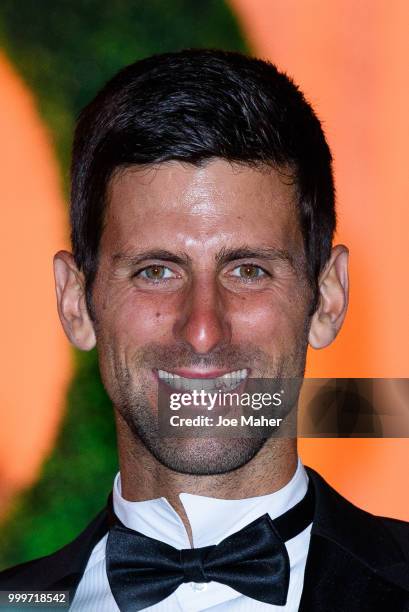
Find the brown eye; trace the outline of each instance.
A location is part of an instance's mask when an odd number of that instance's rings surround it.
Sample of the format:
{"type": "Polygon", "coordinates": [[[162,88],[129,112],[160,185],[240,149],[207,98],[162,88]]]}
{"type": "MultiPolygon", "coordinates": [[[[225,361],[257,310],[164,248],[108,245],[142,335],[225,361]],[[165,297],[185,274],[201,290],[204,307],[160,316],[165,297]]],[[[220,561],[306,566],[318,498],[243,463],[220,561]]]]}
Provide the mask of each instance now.
{"type": "Polygon", "coordinates": [[[158,281],[167,279],[172,277],[173,275],[170,269],[165,266],[161,265],[153,265],[147,267],[139,272],[138,275],[140,277],[152,281],[158,281]]]}
{"type": "Polygon", "coordinates": [[[253,264],[243,264],[235,268],[232,275],[238,277],[244,280],[253,280],[258,279],[262,277],[266,274],[262,268],[253,264]]]}

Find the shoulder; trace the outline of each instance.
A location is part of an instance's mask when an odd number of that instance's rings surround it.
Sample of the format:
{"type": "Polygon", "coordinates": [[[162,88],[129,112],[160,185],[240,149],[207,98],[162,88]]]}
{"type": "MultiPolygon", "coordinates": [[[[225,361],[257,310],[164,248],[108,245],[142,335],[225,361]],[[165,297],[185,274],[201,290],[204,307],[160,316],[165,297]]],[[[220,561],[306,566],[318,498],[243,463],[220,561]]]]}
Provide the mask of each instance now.
{"type": "Polygon", "coordinates": [[[42,590],[51,590],[57,588],[69,590],[77,586],[93,548],[108,530],[107,509],[103,509],[77,538],[52,554],[18,565],[0,572],[0,590],[15,589],[25,590],[29,589],[42,590]]]}
{"type": "Polygon", "coordinates": [[[383,523],[384,527],[389,531],[391,537],[397,540],[409,556],[409,522],[401,520],[388,517],[380,516],[375,516],[375,518],[383,523]]]}
{"type": "Polygon", "coordinates": [[[356,506],[336,491],[316,472],[310,468],[306,468],[309,477],[313,483],[315,496],[315,509],[312,534],[332,542],[345,552],[386,580],[392,582],[409,591],[409,523],[405,521],[387,517],[375,515],[356,506]]]}

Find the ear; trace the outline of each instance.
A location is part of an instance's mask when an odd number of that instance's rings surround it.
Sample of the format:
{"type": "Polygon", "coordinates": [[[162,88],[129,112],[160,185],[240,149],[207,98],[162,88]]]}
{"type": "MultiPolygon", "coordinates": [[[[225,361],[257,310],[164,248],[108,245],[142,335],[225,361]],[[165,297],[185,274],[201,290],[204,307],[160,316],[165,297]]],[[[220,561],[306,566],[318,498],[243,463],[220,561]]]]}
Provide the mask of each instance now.
{"type": "Polygon", "coordinates": [[[342,325],[346,314],[348,302],[348,249],[343,245],[337,245],[332,250],[330,258],[320,276],[319,281],[319,304],[312,318],[309,333],[309,342],[312,347],[316,349],[323,348],[331,344],[337,335],[342,325]]]}
{"type": "Polygon", "coordinates": [[[73,345],[79,349],[86,351],[94,348],[96,341],[93,325],[87,309],[85,297],[85,284],[83,275],[78,269],[73,258],[72,254],[66,251],[59,251],[54,257],[54,272],[58,311],[61,322],[65,332],[68,338],[73,345]]]}

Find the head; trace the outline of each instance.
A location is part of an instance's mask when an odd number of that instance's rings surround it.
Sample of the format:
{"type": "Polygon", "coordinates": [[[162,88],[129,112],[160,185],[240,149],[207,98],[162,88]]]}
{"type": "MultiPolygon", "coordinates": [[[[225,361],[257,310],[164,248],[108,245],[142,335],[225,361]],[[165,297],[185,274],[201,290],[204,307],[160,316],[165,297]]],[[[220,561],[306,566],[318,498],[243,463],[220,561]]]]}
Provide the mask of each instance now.
{"type": "Polygon", "coordinates": [[[160,462],[177,471],[202,474],[227,472],[248,462],[261,449],[262,440],[165,439],[157,437],[156,420],[158,385],[169,384],[174,374],[186,378],[217,378],[229,372],[245,371],[250,377],[303,376],[307,347],[321,348],[333,341],[344,319],[347,301],[347,250],[341,246],[331,248],[335,226],[334,191],[330,152],[319,121],[295,83],[269,63],[237,54],[218,51],[192,50],[148,58],[127,67],[114,77],[84,110],[78,122],[73,149],[71,215],[73,254],[59,252],[54,260],[59,311],[65,331],[74,345],[85,351],[97,346],[102,379],[115,407],[119,430],[146,448],[160,462]]]}

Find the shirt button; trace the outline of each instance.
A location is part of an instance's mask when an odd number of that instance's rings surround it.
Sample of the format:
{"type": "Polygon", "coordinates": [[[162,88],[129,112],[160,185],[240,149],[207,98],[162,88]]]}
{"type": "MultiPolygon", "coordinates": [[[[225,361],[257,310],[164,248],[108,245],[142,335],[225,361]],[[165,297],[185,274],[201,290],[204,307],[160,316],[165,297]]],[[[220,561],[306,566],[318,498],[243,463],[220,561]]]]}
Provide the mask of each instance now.
{"type": "Polygon", "coordinates": [[[197,583],[193,582],[192,585],[192,589],[197,592],[202,592],[206,590],[207,588],[207,584],[205,583],[197,583]]]}

